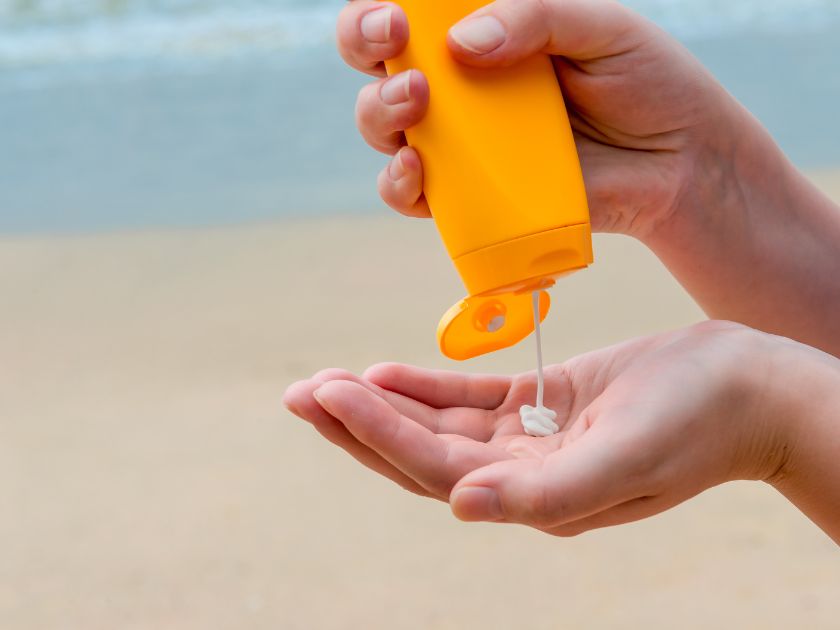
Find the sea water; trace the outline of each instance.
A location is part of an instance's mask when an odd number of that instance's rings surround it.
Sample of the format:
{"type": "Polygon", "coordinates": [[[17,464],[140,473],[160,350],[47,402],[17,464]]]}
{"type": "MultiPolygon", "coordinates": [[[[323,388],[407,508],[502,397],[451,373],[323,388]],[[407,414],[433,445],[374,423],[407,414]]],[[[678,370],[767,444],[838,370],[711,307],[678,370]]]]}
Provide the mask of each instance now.
{"type": "MultiPolygon", "coordinates": [[[[3,141],[0,145],[0,232],[57,231],[224,223],[320,213],[366,212],[381,209],[373,180],[385,159],[364,146],[353,124],[354,93],[368,79],[344,67],[334,49],[334,20],[345,2],[333,0],[0,0],[0,117],[3,141]]],[[[840,95],[840,2],[827,0],[628,0],[627,4],[652,18],[687,44],[766,125],[795,162],[804,167],[840,164],[840,128],[835,117],[840,95]]]]}

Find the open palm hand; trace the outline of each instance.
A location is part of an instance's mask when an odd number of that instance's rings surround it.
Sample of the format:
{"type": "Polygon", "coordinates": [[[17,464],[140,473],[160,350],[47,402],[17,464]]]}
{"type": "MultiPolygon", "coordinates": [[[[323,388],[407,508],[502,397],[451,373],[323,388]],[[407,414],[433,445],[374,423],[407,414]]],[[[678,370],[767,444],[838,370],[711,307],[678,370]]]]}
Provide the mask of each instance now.
{"type": "Polygon", "coordinates": [[[458,518],[523,523],[557,535],[572,535],[594,528],[636,520],[665,510],[714,485],[736,478],[761,478],[772,473],[773,463],[755,455],[773,450],[755,447],[762,444],[763,401],[750,388],[751,379],[738,378],[744,364],[766,341],[765,336],[731,323],[710,323],[674,333],[637,340],[583,356],[546,370],[546,405],[558,413],[559,434],[545,438],[529,437],[523,433],[518,409],[534,401],[536,374],[509,377],[434,371],[396,364],[375,365],[360,378],[341,370],[328,370],[288,388],[285,405],[362,463],[415,493],[450,502],[458,518]]]}

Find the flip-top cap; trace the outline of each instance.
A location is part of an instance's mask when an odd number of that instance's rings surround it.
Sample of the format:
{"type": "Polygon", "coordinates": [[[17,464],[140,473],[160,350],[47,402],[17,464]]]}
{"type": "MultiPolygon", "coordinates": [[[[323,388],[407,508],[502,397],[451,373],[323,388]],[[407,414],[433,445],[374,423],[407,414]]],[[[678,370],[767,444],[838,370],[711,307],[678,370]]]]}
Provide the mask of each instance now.
{"type": "MultiPolygon", "coordinates": [[[[438,327],[437,335],[441,352],[450,359],[462,361],[515,345],[524,339],[534,331],[534,323],[532,293],[527,291],[520,293],[506,293],[498,295],[469,297],[462,300],[449,309],[443,317],[438,327]]],[[[550,310],[550,296],[544,291],[540,291],[540,321],[544,320],[550,310]]]]}

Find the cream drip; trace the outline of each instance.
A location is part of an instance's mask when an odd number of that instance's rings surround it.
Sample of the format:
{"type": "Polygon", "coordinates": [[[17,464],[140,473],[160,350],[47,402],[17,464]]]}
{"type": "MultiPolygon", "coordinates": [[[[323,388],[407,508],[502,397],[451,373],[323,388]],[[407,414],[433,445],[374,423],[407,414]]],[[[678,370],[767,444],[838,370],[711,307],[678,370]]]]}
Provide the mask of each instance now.
{"type": "Polygon", "coordinates": [[[520,417],[525,433],[534,437],[545,437],[559,433],[559,427],[556,423],[557,413],[545,407],[544,402],[544,379],[542,349],[541,345],[540,292],[536,290],[533,294],[534,330],[537,352],[537,389],[536,406],[523,405],[520,409],[520,417]]]}

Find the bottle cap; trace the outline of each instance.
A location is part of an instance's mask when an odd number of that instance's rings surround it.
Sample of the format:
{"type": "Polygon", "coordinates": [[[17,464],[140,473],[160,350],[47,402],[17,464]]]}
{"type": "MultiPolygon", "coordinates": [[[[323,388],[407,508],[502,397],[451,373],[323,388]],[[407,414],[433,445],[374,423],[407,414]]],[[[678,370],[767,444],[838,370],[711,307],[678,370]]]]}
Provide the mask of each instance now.
{"type": "MultiPolygon", "coordinates": [[[[524,339],[534,331],[532,291],[524,291],[517,293],[505,293],[497,295],[467,297],[456,304],[446,312],[439,324],[437,334],[439,345],[442,353],[450,359],[462,361],[515,345],[524,339]]],[[[550,310],[550,296],[544,291],[540,291],[540,321],[544,320],[550,310]]]]}

